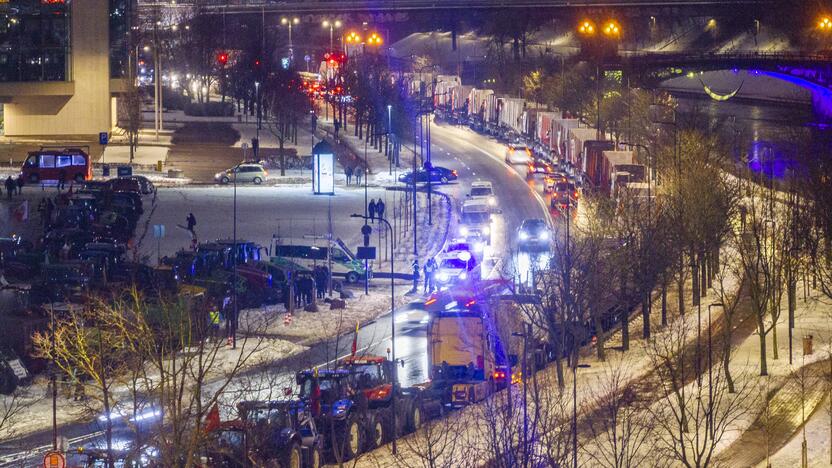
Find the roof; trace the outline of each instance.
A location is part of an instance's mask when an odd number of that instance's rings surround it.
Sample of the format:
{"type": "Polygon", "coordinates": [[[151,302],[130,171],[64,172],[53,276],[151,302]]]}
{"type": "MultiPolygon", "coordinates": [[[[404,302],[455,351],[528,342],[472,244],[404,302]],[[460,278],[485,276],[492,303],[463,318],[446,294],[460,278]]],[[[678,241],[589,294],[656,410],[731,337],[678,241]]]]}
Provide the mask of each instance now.
{"type": "Polygon", "coordinates": [[[385,362],[387,358],[380,356],[351,356],[344,359],[342,363],[349,364],[354,364],[358,365],[367,364],[379,364],[385,362]]]}
{"type": "Polygon", "coordinates": [[[487,187],[491,188],[493,184],[489,181],[481,180],[482,179],[478,179],[471,183],[471,187],[487,187]]]}
{"type": "Polygon", "coordinates": [[[629,150],[623,151],[615,151],[609,150],[603,152],[603,156],[608,160],[611,166],[614,166],[628,164],[632,164],[634,152],[629,150]]]}

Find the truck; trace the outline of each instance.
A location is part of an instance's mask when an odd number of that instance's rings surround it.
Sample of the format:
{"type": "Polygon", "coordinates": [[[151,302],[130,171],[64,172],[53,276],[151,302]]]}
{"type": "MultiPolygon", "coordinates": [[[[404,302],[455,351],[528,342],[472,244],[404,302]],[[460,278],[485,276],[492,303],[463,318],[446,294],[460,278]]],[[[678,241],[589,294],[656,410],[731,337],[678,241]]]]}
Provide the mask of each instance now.
{"type": "Polygon", "coordinates": [[[434,297],[434,303],[443,302],[445,306],[431,309],[427,330],[428,345],[429,381],[413,387],[418,391],[416,397],[420,413],[419,418],[439,416],[449,409],[464,406],[481,401],[494,393],[507,387],[512,380],[512,368],[518,359],[508,346],[513,326],[512,322],[519,323],[501,312],[505,310],[499,299],[486,300],[486,296],[477,294],[470,296],[446,292],[440,293],[453,299],[434,297]]]}

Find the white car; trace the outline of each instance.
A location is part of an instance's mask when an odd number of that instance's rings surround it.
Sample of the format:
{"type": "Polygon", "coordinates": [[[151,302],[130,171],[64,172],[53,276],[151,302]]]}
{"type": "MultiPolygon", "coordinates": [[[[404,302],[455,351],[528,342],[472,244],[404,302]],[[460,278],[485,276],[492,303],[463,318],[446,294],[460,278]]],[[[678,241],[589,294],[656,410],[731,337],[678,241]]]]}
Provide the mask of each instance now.
{"type": "Polygon", "coordinates": [[[434,275],[435,282],[440,289],[450,286],[459,282],[466,281],[470,279],[478,279],[479,265],[476,259],[470,252],[464,251],[459,251],[440,255],[437,259],[438,268],[434,275]]]}
{"type": "Polygon", "coordinates": [[[527,164],[533,160],[532,153],[528,147],[521,145],[510,145],[506,151],[505,159],[506,163],[513,165],[516,164],[527,164]]]}
{"type": "Polygon", "coordinates": [[[236,183],[253,183],[257,185],[261,184],[269,174],[262,165],[257,163],[243,163],[226,170],[215,174],[214,179],[217,182],[224,185],[234,182],[236,173],[236,183]]]}
{"type": "Polygon", "coordinates": [[[467,197],[472,200],[484,200],[488,205],[492,207],[496,206],[497,202],[496,196],[495,196],[491,182],[481,180],[477,180],[472,183],[470,192],[467,197]]]}

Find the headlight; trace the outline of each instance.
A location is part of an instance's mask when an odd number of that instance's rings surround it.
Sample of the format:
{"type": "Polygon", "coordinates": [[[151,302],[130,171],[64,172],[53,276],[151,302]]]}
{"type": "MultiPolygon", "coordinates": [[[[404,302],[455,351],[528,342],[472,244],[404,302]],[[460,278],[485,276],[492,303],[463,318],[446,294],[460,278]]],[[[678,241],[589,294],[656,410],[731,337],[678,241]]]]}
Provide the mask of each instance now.
{"type": "Polygon", "coordinates": [[[449,279],[449,275],[445,272],[440,272],[437,276],[438,281],[443,282],[447,282],[449,279]]]}
{"type": "Polygon", "coordinates": [[[539,238],[543,240],[547,240],[549,237],[549,233],[545,231],[540,234],[539,238]]]}
{"type": "Polygon", "coordinates": [[[489,205],[491,206],[495,206],[496,204],[496,199],[493,197],[489,197],[488,202],[489,205]]]}
{"type": "Polygon", "coordinates": [[[482,242],[476,242],[473,246],[474,250],[478,252],[480,252],[483,250],[483,246],[482,242]]]}
{"type": "Polygon", "coordinates": [[[467,279],[467,272],[463,271],[464,272],[460,273],[458,277],[463,280],[467,279]]]}
{"type": "Polygon", "coordinates": [[[482,230],[483,234],[488,235],[490,234],[490,228],[488,227],[484,227],[482,230]]]}
{"type": "Polygon", "coordinates": [[[519,235],[520,240],[526,240],[528,239],[528,235],[525,231],[521,231],[519,235]]]}
{"type": "Polygon", "coordinates": [[[469,232],[467,227],[463,226],[461,226],[459,230],[461,236],[467,236],[469,232]]]}

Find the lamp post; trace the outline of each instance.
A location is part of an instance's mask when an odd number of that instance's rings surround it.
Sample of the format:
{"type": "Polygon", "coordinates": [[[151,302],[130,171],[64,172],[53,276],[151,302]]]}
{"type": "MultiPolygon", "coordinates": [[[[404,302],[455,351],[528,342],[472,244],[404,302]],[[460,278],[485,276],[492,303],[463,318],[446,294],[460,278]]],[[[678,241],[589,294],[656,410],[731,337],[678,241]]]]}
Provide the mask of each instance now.
{"type": "Polygon", "coordinates": [[[290,19],[285,17],[281,18],[281,25],[288,26],[288,38],[289,56],[290,62],[293,61],[293,52],[292,33],[293,25],[299,24],[300,20],[296,17],[290,19]]]}
{"type": "Polygon", "coordinates": [[[260,92],[260,82],[256,80],[255,85],[255,89],[256,93],[255,97],[257,106],[257,118],[256,137],[259,144],[259,132],[261,125],[261,115],[260,92]]]}
{"type": "MultiPolygon", "coordinates": [[[[388,104],[387,106],[388,116],[388,129],[387,134],[388,144],[392,133],[392,105],[388,104]]],[[[394,149],[391,145],[388,156],[389,162],[389,171],[388,175],[392,175],[393,156],[394,149]]]]}
{"type": "MultiPolygon", "coordinates": [[[[393,389],[391,399],[392,421],[393,432],[392,445],[392,452],[395,456],[397,452],[397,412],[396,408],[397,400],[397,388],[399,384],[398,377],[398,364],[396,358],[396,348],[395,341],[396,337],[395,328],[395,284],[394,280],[395,272],[394,266],[395,264],[392,255],[390,260],[391,324],[391,350],[393,374],[393,389]]],[[[378,220],[386,225],[388,232],[392,233],[392,226],[386,218],[379,217],[378,220]]],[[[390,235],[390,243],[391,255],[395,250],[395,245],[394,236],[390,235]]],[[[362,218],[366,221],[370,218],[366,215],[352,214],[351,218],[362,218]]]]}
{"type": "Polygon", "coordinates": [[[330,36],[330,50],[332,50],[334,46],[334,29],[340,28],[342,24],[340,20],[336,20],[332,21],[328,20],[324,20],[322,23],[322,27],[329,28],[330,36]]]}

